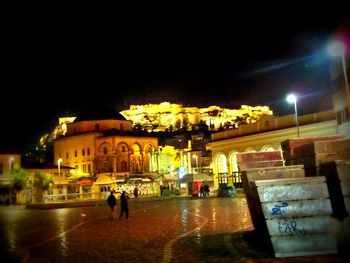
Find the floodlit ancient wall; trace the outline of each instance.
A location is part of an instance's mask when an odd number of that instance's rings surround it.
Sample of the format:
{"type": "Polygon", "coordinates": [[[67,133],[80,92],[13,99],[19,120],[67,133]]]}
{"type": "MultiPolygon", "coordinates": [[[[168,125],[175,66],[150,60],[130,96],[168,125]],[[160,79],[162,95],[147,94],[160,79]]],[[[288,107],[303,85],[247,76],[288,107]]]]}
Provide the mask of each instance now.
{"type": "Polygon", "coordinates": [[[155,131],[176,130],[182,128],[191,129],[192,126],[204,123],[209,126],[211,130],[217,130],[221,128],[237,128],[240,124],[247,123],[255,123],[262,115],[274,115],[268,106],[254,106],[242,105],[240,109],[228,109],[217,106],[211,106],[207,108],[189,107],[183,107],[179,104],[172,104],[168,102],[164,102],[159,104],[131,105],[129,110],[125,110],[120,113],[127,119],[133,121],[133,125],[141,125],[143,129],[147,129],[149,131],[155,131]]]}

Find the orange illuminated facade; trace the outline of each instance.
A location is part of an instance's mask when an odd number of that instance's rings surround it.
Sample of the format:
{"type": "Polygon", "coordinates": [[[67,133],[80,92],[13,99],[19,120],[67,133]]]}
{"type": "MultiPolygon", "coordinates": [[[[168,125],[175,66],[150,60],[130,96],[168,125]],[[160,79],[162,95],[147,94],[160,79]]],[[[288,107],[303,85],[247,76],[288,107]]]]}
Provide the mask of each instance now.
{"type": "Polygon", "coordinates": [[[62,165],[75,168],[73,173],[78,177],[95,177],[99,174],[107,174],[112,177],[127,176],[134,174],[157,172],[158,168],[156,154],[158,147],[158,138],[141,136],[132,132],[132,122],[126,119],[119,114],[115,113],[113,115],[105,116],[79,116],[71,123],[67,123],[67,131],[65,135],[59,138],[54,141],[54,159],[56,163],[61,158],[62,165]]]}

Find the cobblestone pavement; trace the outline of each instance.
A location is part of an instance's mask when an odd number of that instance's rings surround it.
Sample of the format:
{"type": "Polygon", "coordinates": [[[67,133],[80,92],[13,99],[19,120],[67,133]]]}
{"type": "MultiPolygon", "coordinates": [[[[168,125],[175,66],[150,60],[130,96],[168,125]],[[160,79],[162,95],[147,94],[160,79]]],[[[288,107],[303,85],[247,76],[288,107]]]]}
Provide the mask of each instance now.
{"type": "Polygon", "coordinates": [[[130,214],[129,219],[108,219],[109,210],[107,206],[68,208],[45,210],[26,209],[22,206],[0,207],[1,246],[0,250],[1,262],[163,262],[274,262],[350,262],[350,255],[332,255],[286,258],[276,259],[261,243],[259,237],[255,237],[245,198],[241,196],[231,198],[217,198],[213,197],[204,199],[178,198],[148,202],[144,199],[137,200],[131,199],[129,203],[130,214]]]}

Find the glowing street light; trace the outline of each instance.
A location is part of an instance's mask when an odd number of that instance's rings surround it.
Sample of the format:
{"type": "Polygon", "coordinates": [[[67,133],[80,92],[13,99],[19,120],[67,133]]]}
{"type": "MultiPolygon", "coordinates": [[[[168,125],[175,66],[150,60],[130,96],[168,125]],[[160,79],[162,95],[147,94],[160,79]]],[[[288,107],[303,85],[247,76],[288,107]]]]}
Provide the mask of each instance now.
{"type": "Polygon", "coordinates": [[[61,178],[60,165],[62,161],[62,158],[59,158],[57,162],[58,164],[58,170],[59,184],[59,193],[61,193],[60,176],[61,178]]]}
{"type": "Polygon", "coordinates": [[[198,171],[198,157],[195,153],[193,156],[193,160],[194,158],[196,162],[197,173],[198,171]]]}
{"type": "Polygon", "coordinates": [[[13,193],[12,188],[13,188],[12,185],[12,169],[14,158],[15,157],[11,156],[9,158],[9,172],[10,170],[9,177],[9,185],[10,183],[9,187],[10,203],[12,203],[12,191],[13,193]]]}
{"type": "Polygon", "coordinates": [[[297,104],[297,97],[293,94],[291,94],[287,96],[287,102],[290,103],[294,103],[295,111],[295,119],[296,123],[297,131],[298,138],[300,138],[299,126],[298,121],[297,104]]]}
{"type": "Polygon", "coordinates": [[[348,79],[346,67],[346,61],[345,57],[346,51],[346,47],[344,43],[340,41],[333,41],[328,47],[328,52],[331,56],[336,57],[341,56],[342,62],[343,71],[345,84],[345,89],[348,103],[348,107],[349,113],[350,114],[350,90],[348,83],[348,79]]]}

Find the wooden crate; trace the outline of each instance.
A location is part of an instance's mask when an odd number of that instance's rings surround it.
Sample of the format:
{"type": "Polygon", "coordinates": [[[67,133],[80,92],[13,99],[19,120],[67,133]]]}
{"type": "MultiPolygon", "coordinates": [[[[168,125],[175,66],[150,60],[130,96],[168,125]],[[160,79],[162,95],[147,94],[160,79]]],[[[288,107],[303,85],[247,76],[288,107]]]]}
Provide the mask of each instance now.
{"type": "Polygon", "coordinates": [[[240,171],[243,171],[249,169],[258,168],[271,167],[275,167],[284,166],[284,161],[282,160],[273,160],[269,161],[262,161],[254,162],[240,163],[238,164],[240,171]]]}
{"type": "Polygon", "coordinates": [[[277,150],[279,151],[269,151],[249,152],[237,153],[237,159],[238,163],[247,163],[252,162],[269,161],[282,160],[282,158],[281,151],[277,150]]]}
{"type": "Polygon", "coordinates": [[[335,254],[338,252],[337,248],[337,244],[335,238],[333,234],[329,232],[321,233],[306,235],[308,236],[303,235],[275,236],[271,237],[272,244],[274,249],[276,258],[285,257],[308,256],[316,255],[335,254]]]}
{"type": "Polygon", "coordinates": [[[283,151],[288,151],[286,150],[294,149],[297,147],[317,141],[334,140],[339,139],[343,139],[347,138],[343,135],[334,135],[330,136],[323,136],[304,138],[292,138],[285,140],[281,142],[281,147],[283,151]]]}
{"type": "Polygon", "coordinates": [[[323,216],[314,216],[302,217],[290,218],[286,217],[277,219],[270,219],[266,220],[266,222],[270,236],[291,235],[307,235],[311,234],[328,232],[332,232],[333,228],[332,227],[332,218],[328,215],[323,216]]]}
{"type": "Polygon", "coordinates": [[[350,152],[350,139],[336,139],[338,140],[317,141],[310,143],[297,147],[294,149],[294,153],[295,157],[303,157],[311,155],[319,154],[334,153],[346,152],[350,152]]]}
{"type": "Polygon", "coordinates": [[[342,220],[349,216],[350,210],[346,208],[346,203],[345,199],[350,196],[350,161],[341,161],[339,160],[326,163],[320,165],[318,171],[321,176],[325,176],[332,206],[333,214],[331,215],[339,220],[342,220]]]}
{"type": "Polygon", "coordinates": [[[305,168],[311,168],[318,167],[322,164],[331,162],[337,160],[350,159],[350,152],[339,152],[337,153],[322,153],[313,155],[305,156],[307,157],[302,157],[295,159],[296,163],[303,164],[305,168]]]}
{"type": "Polygon", "coordinates": [[[268,233],[270,237],[272,246],[276,257],[283,257],[331,254],[338,252],[336,238],[333,232],[333,220],[330,216],[332,212],[330,200],[325,177],[307,177],[303,178],[290,178],[267,180],[260,180],[252,181],[255,187],[251,189],[256,191],[259,198],[266,223],[268,233]]]}
{"type": "Polygon", "coordinates": [[[293,178],[295,177],[300,178],[304,177],[303,165],[297,166],[291,166],[287,167],[285,166],[273,167],[269,167],[250,169],[243,171],[241,176],[242,180],[242,185],[246,195],[246,198],[251,217],[255,230],[258,231],[261,236],[268,236],[268,232],[264,216],[258,194],[256,190],[253,182],[256,180],[270,179],[287,178],[293,178]]]}
{"type": "Polygon", "coordinates": [[[252,181],[261,180],[273,179],[292,178],[300,178],[305,177],[304,170],[304,165],[293,165],[292,166],[288,166],[264,167],[248,169],[244,170],[241,175],[243,188],[246,194],[251,195],[252,193],[250,185],[252,181]]]}
{"type": "Polygon", "coordinates": [[[267,202],[261,204],[264,216],[267,219],[274,219],[289,218],[298,217],[317,216],[330,215],[332,212],[332,208],[330,200],[328,198],[326,199],[303,200],[293,201],[267,202]]]}
{"type": "Polygon", "coordinates": [[[263,202],[280,201],[301,200],[310,199],[327,198],[329,195],[325,177],[318,176],[318,177],[292,178],[281,179],[275,180],[267,180],[255,181],[260,201],[263,202]]]}

